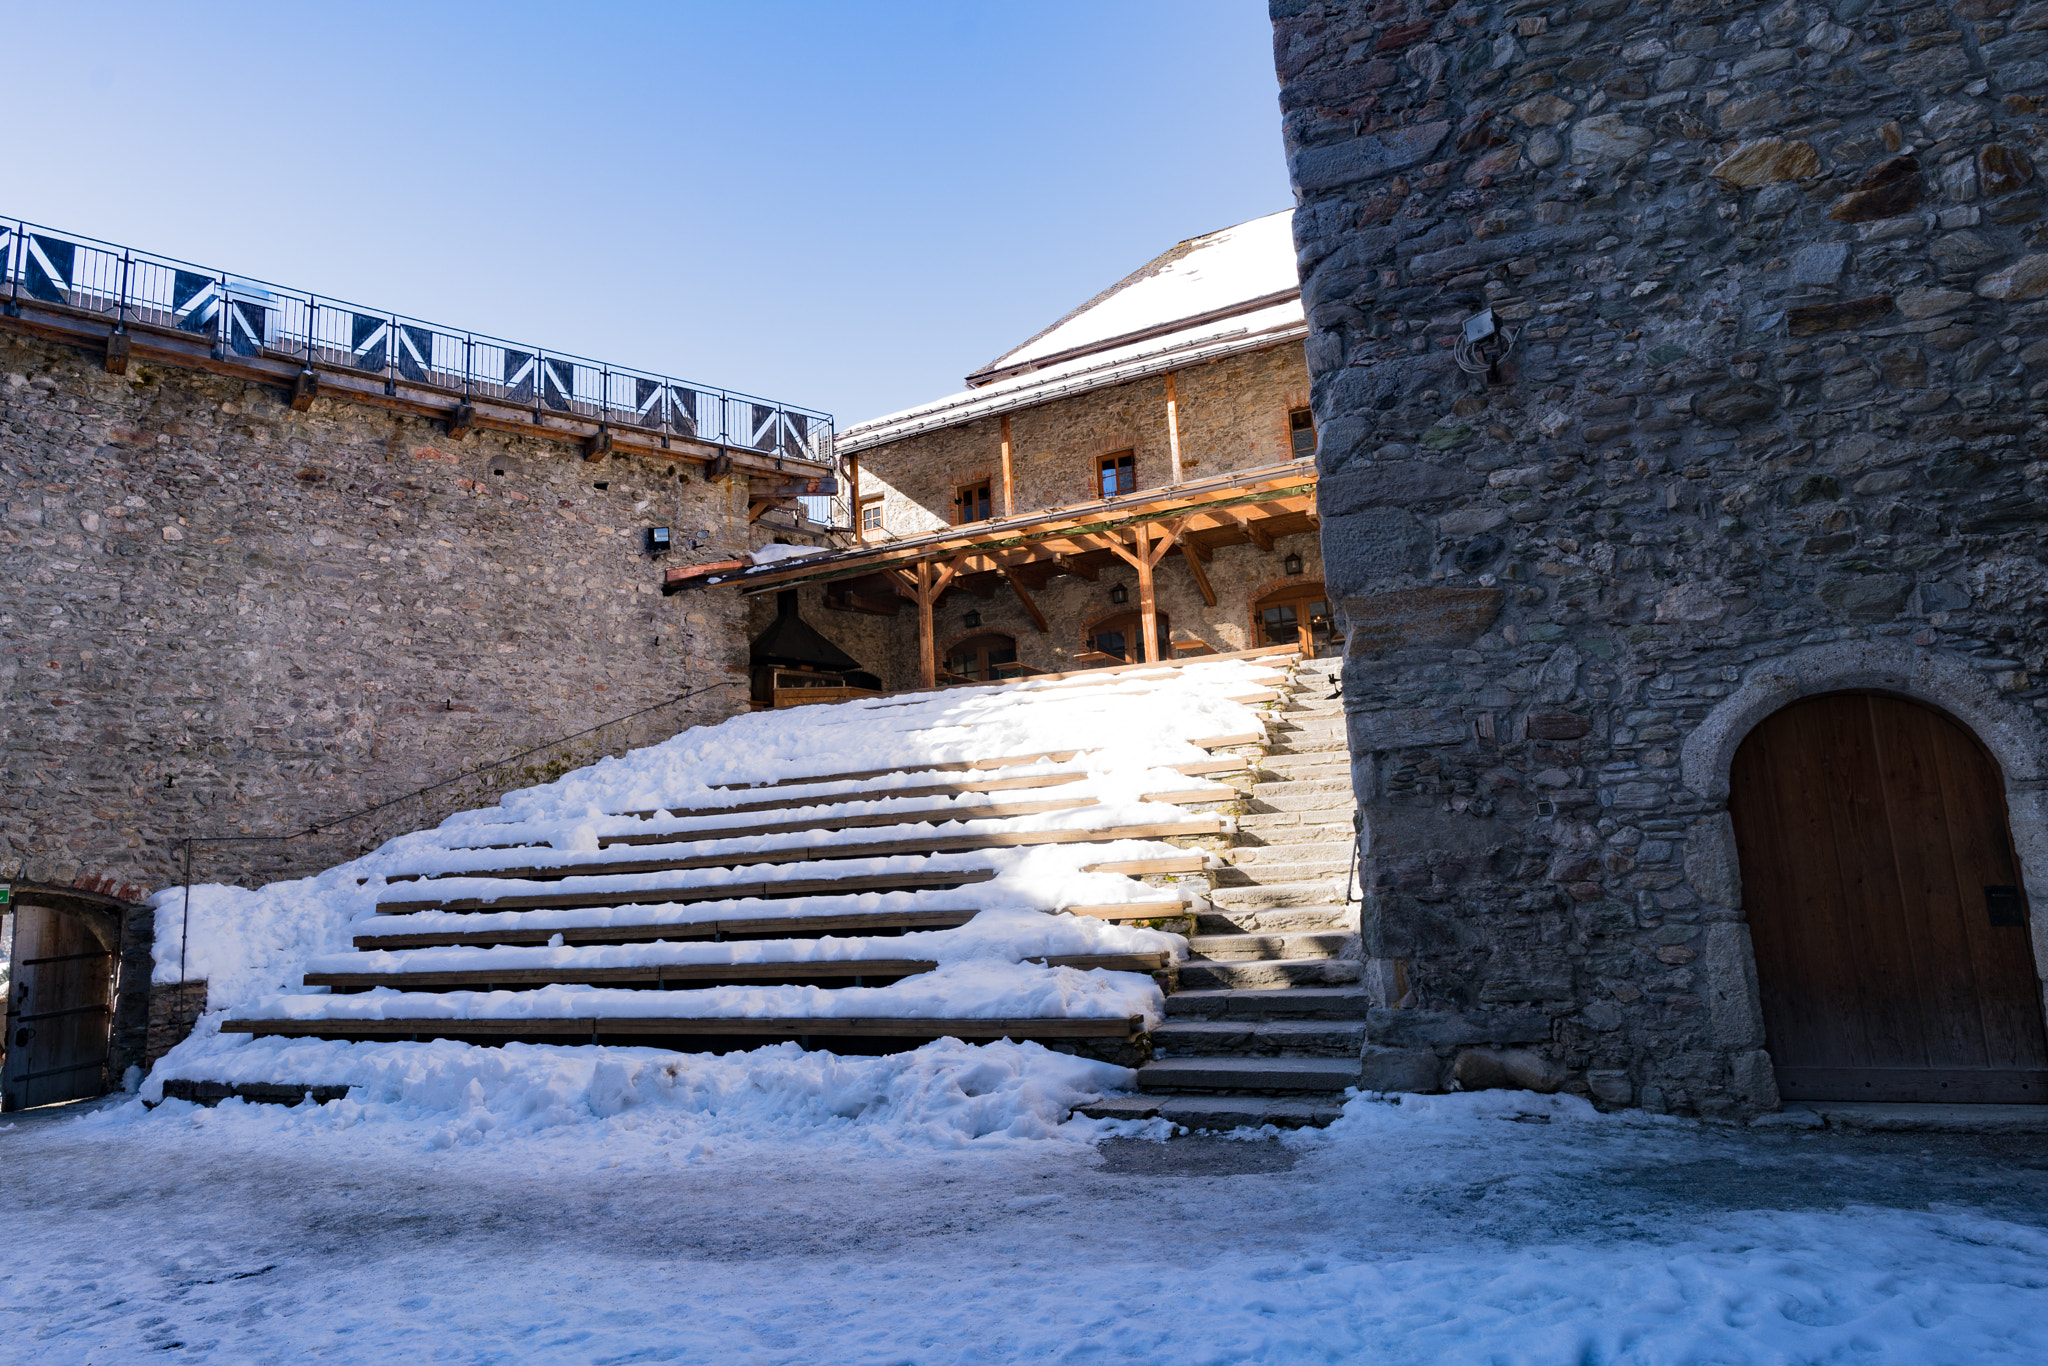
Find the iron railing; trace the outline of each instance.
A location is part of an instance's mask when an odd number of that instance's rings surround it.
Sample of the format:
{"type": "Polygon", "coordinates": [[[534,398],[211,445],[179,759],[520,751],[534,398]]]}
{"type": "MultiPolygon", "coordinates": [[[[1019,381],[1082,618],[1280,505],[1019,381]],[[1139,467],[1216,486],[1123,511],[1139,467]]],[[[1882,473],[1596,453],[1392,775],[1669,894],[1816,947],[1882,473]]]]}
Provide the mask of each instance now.
{"type": "Polygon", "coordinates": [[[118,330],[142,322],[208,337],[216,357],[264,355],[383,376],[388,393],[401,381],[530,408],[538,422],[551,412],[647,432],[834,465],[834,425],[831,415],[728,390],[510,342],[202,267],[18,220],[0,221],[0,280],[8,313],[17,314],[24,298],[106,315],[118,330]]]}

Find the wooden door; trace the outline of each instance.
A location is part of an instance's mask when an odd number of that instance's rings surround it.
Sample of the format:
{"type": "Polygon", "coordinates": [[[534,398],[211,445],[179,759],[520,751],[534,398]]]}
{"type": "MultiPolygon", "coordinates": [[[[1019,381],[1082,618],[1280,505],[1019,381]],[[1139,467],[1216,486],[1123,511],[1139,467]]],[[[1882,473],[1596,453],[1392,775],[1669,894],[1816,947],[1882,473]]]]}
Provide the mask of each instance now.
{"type": "Polygon", "coordinates": [[[15,922],[6,1025],[4,1069],[0,1069],[0,1108],[9,1111],[102,1094],[110,1033],[114,957],[83,919],[32,905],[17,905],[12,913],[15,922]]]}
{"type": "Polygon", "coordinates": [[[1730,807],[1739,850],[1744,901],[1755,948],[1767,1042],[1785,1099],[1991,1103],[2048,1103],[2048,1040],[1999,769],[1967,729],[1933,708],[1884,694],[1838,693],[1803,699],[1766,718],[1741,745],[1732,767],[1730,807]]]}

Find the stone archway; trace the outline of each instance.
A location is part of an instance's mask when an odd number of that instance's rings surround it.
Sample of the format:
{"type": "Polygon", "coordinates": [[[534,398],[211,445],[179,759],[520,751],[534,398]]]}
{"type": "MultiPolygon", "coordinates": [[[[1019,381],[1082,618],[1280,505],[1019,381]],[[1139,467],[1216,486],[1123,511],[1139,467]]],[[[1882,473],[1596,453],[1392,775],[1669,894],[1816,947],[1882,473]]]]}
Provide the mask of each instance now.
{"type": "MultiPolygon", "coordinates": [[[[1953,657],[1880,642],[1844,642],[1802,649],[1755,665],[1732,693],[1722,699],[1687,737],[1680,752],[1683,782],[1715,808],[1689,830],[1685,862],[1688,883],[1707,905],[1736,913],[1744,909],[1739,853],[1728,809],[1731,770],[1738,750],[1759,724],[1791,703],[1829,693],[1858,692],[1889,694],[1930,705],[1969,730],[1995,763],[2003,789],[2038,983],[2048,974],[2048,734],[2027,708],[2004,697],[1982,672],[1953,657]]],[[[1747,924],[1727,926],[1739,941],[1739,960],[1712,985],[1715,1012],[1732,1023],[1750,1023],[1761,1040],[1763,1020],[1747,924]]]]}

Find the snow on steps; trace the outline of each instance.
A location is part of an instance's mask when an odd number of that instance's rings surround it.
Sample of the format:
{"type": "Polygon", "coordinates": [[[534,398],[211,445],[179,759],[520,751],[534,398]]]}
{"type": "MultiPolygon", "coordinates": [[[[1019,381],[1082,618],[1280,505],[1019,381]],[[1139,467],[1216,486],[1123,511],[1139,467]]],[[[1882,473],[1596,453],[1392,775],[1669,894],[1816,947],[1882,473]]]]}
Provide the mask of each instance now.
{"type": "Polygon", "coordinates": [[[221,1024],[222,1033],[354,1039],[595,1040],[619,1036],[679,1046],[721,1037],[909,1041],[946,1035],[1130,1042],[1163,1016],[1159,987],[1146,975],[1185,951],[1178,938],[1116,922],[1186,914],[1185,901],[1135,878],[1200,870],[1205,856],[1185,842],[1216,842],[1226,822],[1174,809],[1237,799],[1237,789],[1187,780],[1245,768],[1245,758],[1210,753],[1263,740],[1265,726],[1248,705],[1281,700],[1291,657],[1269,651],[1265,660],[1210,659],[1118,669],[1049,689],[1023,683],[813,707],[741,717],[581,771],[393,843],[340,871],[362,888],[337,943],[355,950],[304,961],[301,988],[243,999],[221,1024]],[[1045,749],[1053,735],[1078,748],[1045,749]]]}

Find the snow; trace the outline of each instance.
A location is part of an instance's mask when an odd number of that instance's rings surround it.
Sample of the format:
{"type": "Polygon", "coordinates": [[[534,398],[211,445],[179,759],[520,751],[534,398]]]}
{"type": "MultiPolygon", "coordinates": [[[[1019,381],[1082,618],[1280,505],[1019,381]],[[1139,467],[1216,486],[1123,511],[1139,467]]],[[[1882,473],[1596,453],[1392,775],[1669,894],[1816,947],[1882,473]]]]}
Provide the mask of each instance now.
{"type": "Polygon", "coordinates": [[[1186,241],[1162,266],[1119,285],[1106,297],[1089,305],[986,366],[988,370],[1005,369],[1298,288],[1299,284],[1292,230],[1293,210],[1285,210],[1186,241]]]}
{"type": "Polygon", "coordinates": [[[261,1041],[310,1076],[357,1086],[349,1099],[313,1107],[123,1105],[77,1120],[0,1126],[10,1177],[9,1257],[0,1274],[0,1362],[74,1363],[144,1359],[513,1362],[977,1363],[1043,1361],[1427,1363],[1431,1366],[1786,1366],[1867,1361],[1935,1366],[2048,1360],[2048,1180],[1976,1141],[1756,1133],[1640,1115],[1595,1116],[1568,1101],[1493,1093],[1386,1104],[1361,1097],[1334,1129],[1265,1141],[1111,1142],[1112,1126],[1062,1117],[1120,1073],[1029,1045],[939,1045],[885,1058],[839,1058],[786,1046],[710,1060],[630,1049],[492,1049],[500,1080],[478,1076],[457,1045],[421,1044],[373,1056],[317,1041],[261,1041]]]}
{"type": "MultiPolygon", "coordinates": [[[[250,890],[212,885],[158,892],[157,981],[206,980],[209,1015],[151,1076],[151,1095],[167,1076],[213,1077],[253,1055],[250,1036],[219,1032],[222,1016],[282,1020],[593,1018],[662,1015],[679,1018],[1160,1018],[1161,992],[1147,975],[1026,963],[1032,957],[1184,951],[1179,936],[1057,912],[1068,906],[1170,900],[1174,894],[1089,866],[1183,852],[1158,840],[1089,840],[942,854],[857,854],[861,846],[966,834],[1080,833],[1187,821],[1180,807],[1146,800],[1146,794],[1196,785],[1170,767],[1208,757],[1194,739],[1260,731],[1260,714],[1229,697],[1257,692],[1272,676],[1268,662],[1229,660],[1071,680],[1047,680],[748,714],[565,775],[311,877],[250,890]],[[529,991],[377,991],[340,995],[299,983],[305,971],[381,970],[393,965],[593,967],[641,964],[893,959],[908,955],[941,965],[886,987],[727,986],[665,992],[560,984],[529,991]],[[967,926],[893,937],[567,947],[515,946],[355,952],[357,935],[654,925],[904,910],[978,911],[967,926]],[[981,776],[937,767],[986,757],[1073,751],[1079,757],[1000,771],[1070,776],[1048,799],[1087,805],[992,819],[975,812],[1040,799],[1041,789],[950,797],[892,798],[889,790],[981,776]],[[990,881],[920,891],[762,897],[757,886],[908,873],[994,873],[990,881]],[[635,904],[543,910],[380,914],[382,904],[581,895],[635,904]],[[904,815],[901,824],[735,836],[720,831],[845,815],[904,815]],[[811,778],[771,790],[797,811],[670,817],[668,809],[703,810],[763,800],[763,784],[811,778]],[[712,856],[724,866],[610,873],[612,865],[712,856]],[[571,874],[540,883],[490,874],[525,866],[571,874]],[[671,843],[599,847],[606,836],[673,835],[671,843]],[[881,780],[834,777],[881,770],[881,780]]],[[[367,1054],[398,1044],[355,1044],[367,1054]]],[[[305,1082],[287,1070],[270,1081],[305,1082]]]]}
{"type": "Polygon", "coordinates": [[[771,543],[754,548],[749,555],[755,565],[775,563],[825,553],[828,548],[771,543]]]}

